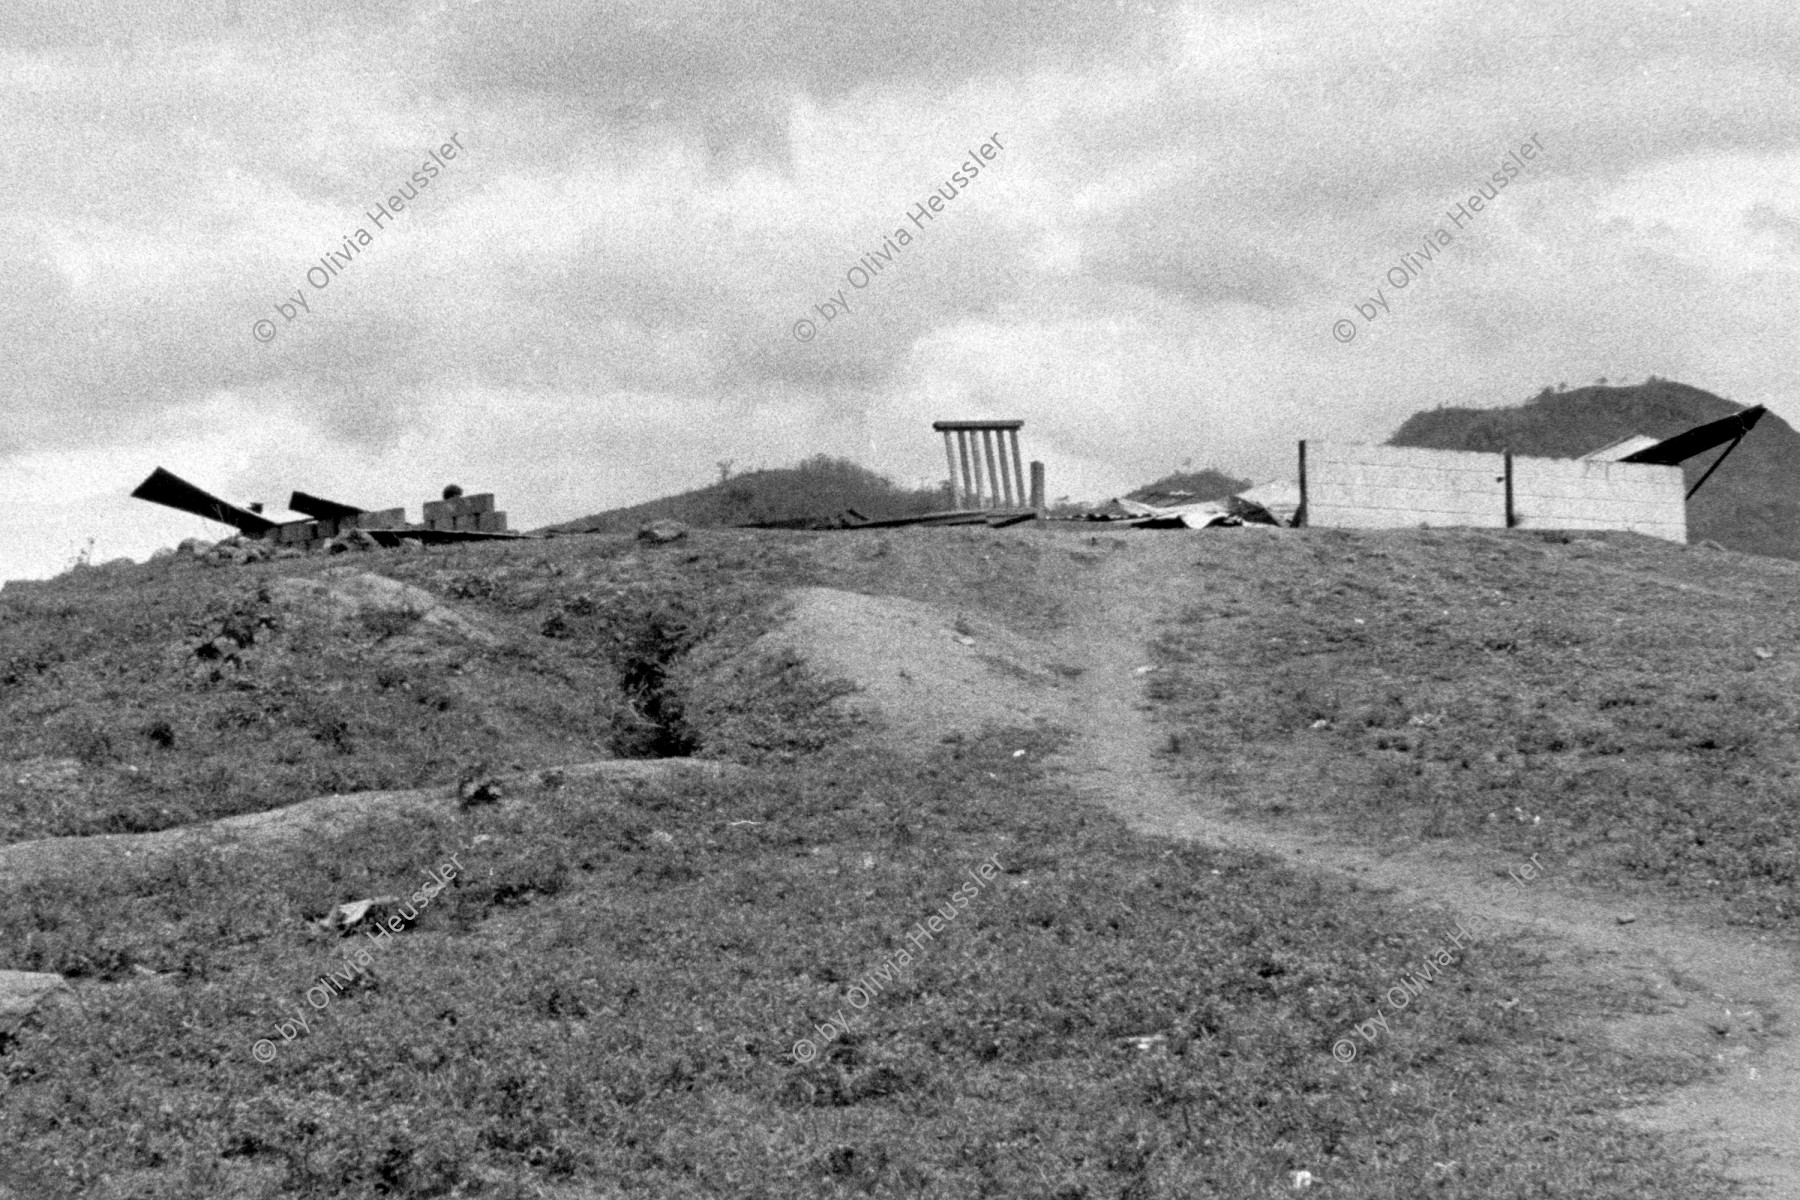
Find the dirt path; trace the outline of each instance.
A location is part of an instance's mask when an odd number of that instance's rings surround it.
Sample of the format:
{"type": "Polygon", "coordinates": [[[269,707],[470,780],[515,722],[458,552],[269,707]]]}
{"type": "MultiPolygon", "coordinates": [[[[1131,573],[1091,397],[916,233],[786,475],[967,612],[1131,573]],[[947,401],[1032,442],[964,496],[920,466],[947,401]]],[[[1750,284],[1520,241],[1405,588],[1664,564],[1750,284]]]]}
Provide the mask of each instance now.
{"type": "Polygon", "coordinates": [[[1656,1106],[1628,1110],[1630,1119],[1659,1132],[1694,1132],[1726,1173],[1747,1183],[1750,1196],[1800,1200],[1800,1047],[1784,1034],[1800,1011],[1800,963],[1793,952],[1696,914],[1576,888],[1550,872],[1510,897],[1503,890],[1505,867],[1486,852],[1435,842],[1427,849],[1411,842],[1378,851],[1233,819],[1201,795],[1189,792],[1156,764],[1168,734],[1157,727],[1142,694],[1156,619],[1180,608],[1182,580],[1166,550],[1137,543],[1110,555],[1095,586],[1078,591],[1068,628],[1053,643],[1058,659],[1085,668],[1069,687],[1078,737],[1059,763],[1081,790],[1148,833],[1273,853],[1300,867],[1353,874],[1366,885],[1388,888],[1403,903],[1440,906],[1454,915],[1534,932],[1555,967],[1642,993],[1660,1002],[1659,1014],[1604,1027],[1621,1044],[1681,1048],[1730,1064],[1718,1083],[1684,1089],[1656,1106]],[[1628,911],[1638,919],[1622,926],[1617,918],[1628,911]]]}
{"type": "Polygon", "coordinates": [[[1425,847],[1409,840],[1375,848],[1233,817],[1206,796],[1189,791],[1161,765],[1168,733],[1157,726],[1143,693],[1157,620],[1181,609],[1191,556],[1182,533],[1096,540],[1105,558],[1069,593],[1063,632],[1039,643],[921,602],[819,589],[799,591],[785,635],[824,668],[861,684],[861,702],[880,711],[896,743],[922,746],[951,729],[976,727],[981,715],[1006,723],[1053,722],[1079,731],[1056,763],[1078,789],[1146,833],[1270,853],[1304,869],[1342,872],[1404,904],[1428,906],[1498,932],[1529,930],[1555,970],[1638,994],[1656,1003],[1656,1015],[1594,1023],[1620,1046],[1686,1051],[1727,1067],[1716,1082],[1681,1090],[1656,1105],[1627,1110],[1627,1118],[1666,1134],[1694,1134],[1696,1150],[1760,1198],[1800,1198],[1800,1048],[1784,1034],[1800,1011],[1800,965],[1793,950],[1722,924],[1719,912],[1578,888],[1544,860],[1545,876],[1509,896],[1502,890],[1508,866],[1486,850],[1438,840],[1425,847]]]}

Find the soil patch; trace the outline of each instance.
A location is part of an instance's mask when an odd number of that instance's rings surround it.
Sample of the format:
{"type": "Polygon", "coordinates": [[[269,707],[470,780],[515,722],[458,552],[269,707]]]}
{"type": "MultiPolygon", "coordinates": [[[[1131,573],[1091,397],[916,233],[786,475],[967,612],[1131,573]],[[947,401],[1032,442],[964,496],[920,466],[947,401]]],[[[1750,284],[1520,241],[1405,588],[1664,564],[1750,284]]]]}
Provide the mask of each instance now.
{"type": "Polygon", "coordinates": [[[853,701],[876,718],[877,734],[898,748],[921,747],[943,736],[988,725],[1055,724],[1075,732],[1057,764],[1080,790],[1147,833],[1275,854],[1297,866],[1349,875],[1405,903],[1440,907],[1448,919],[1479,921],[1496,933],[1532,937],[1556,970],[1638,993],[1652,1002],[1653,1014],[1595,1026],[1619,1044],[1684,1050],[1721,1068],[1712,1081],[1626,1112],[1627,1119],[1689,1141],[1756,1197],[1800,1197],[1800,1051],[1784,1033],[1800,1009],[1800,973],[1791,947],[1726,926],[1718,906],[1673,906],[1571,885],[1550,865],[1537,885],[1504,892],[1509,864],[1448,841],[1363,846],[1231,817],[1217,801],[1185,786],[1159,764],[1170,733],[1156,724],[1144,693],[1159,621],[1178,613],[1192,594],[1192,538],[1232,535],[1205,531],[1106,541],[1100,553],[1074,548],[1080,570],[1063,573],[1058,631],[1031,638],[922,602],[812,588],[797,590],[783,636],[818,666],[859,686],[853,701]]]}
{"type": "Polygon", "coordinates": [[[920,747],[951,733],[974,733],[987,725],[1028,726],[1061,720],[1068,700],[1042,644],[1010,632],[992,621],[950,611],[920,601],[813,587],[791,591],[783,625],[765,636],[758,652],[787,648],[808,658],[819,672],[852,681],[858,690],[837,703],[873,720],[879,738],[896,747],[920,747]]]}

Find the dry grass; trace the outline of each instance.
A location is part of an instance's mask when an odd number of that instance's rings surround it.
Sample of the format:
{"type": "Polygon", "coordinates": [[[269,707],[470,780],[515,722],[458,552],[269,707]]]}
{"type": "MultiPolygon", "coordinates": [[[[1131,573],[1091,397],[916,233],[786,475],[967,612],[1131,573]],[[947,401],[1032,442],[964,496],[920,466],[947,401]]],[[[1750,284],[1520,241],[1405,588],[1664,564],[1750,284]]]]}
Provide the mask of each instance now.
{"type": "MultiPolygon", "coordinates": [[[[492,685],[440,710],[379,687],[384,655],[412,626],[351,631],[294,666],[341,685],[339,746],[316,710],[272,708],[270,690],[203,684],[158,666],[185,623],[269,573],[160,565],[95,581],[84,572],[4,600],[5,721],[22,738],[59,715],[76,731],[23,749],[78,759],[64,822],[102,825],[118,803],[98,775],[134,764],[164,787],[212,761],[259,782],[202,809],[281,803],[273,745],[304,738],[347,772],[419,771],[430,755],[368,734],[383,713],[421,708],[428,751],[584,759],[622,735],[615,703],[711,752],[758,764],[741,780],[622,785],[582,781],[408,824],[381,821],[246,856],[202,853],[64,885],[0,885],[0,968],[66,971],[78,1002],[48,1007],[0,1046],[0,1196],[184,1197],[546,1195],[1233,1197],[1282,1194],[1301,1169],[1338,1197],[1724,1196],[1724,1187],[1607,1115],[1621,1103],[1691,1077],[1686,1060],[1629,1056],[1571,1036],[1574,1018],[1638,1003],[1551,978],[1534,954],[1502,944],[1466,953],[1373,1055],[1339,1065],[1331,1047],[1445,931],[1445,919],[1254,857],[1137,837],[1038,772],[1048,735],[1004,732],[907,761],[845,747],[823,704],[834,689],[791,660],[733,669],[776,586],[825,582],[952,604],[1025,629],[1054,627],[1093,547],[1020,535],[918,530],[902,535],[703,535],[653,551],[605,538],[365,560],[508,632],[508,645],[469,654],[492,685]],[[276,1025],[343,950],[307,923],[343,900],[400,892],[458,845],[470,871],[301,1032],[285,1041],[276,1025]],[[1006,870],[864,1011],[848,992],[992,854],[1006,870]],[[549,728],[590,677],[606,682],[585,725],[549,728]],[[259,705],[268,739],[217,720],[259,705]],[[813,1030],[843,1009],[851,1032],[826,1041],[813,1030]],[[282,1043],[268,1066],[250,1055],[261,1037],[282,1043]],[[825,1042],[805,1065],[790,1050],[806,1037],[825,1042]]],[[[1774,818],[1731,789],[1774,787],[1788,763],[1779,674],[1800,645],[1765,608],[1793,584],[1787,568],[1630,544],[1441,535],[1241,537],[1194,536],[1193,618],[1170,628],[1165,706],[1190,771],[1249,805],[1284,802],[1320,819],[1419,827],[1527,853],[1591,827],[1605,788],[1560,786],[1661,750],[1654,767],[1729,816],[1695,808],[1736,862],[1755,845],[1728,821],[1774,818]],[[1542,825],[1486,825],[1500,791],[1545,806],[1542,825]]],[[[44,822],[35,801],[15,800],[14,831],[44,822]]],[[[1732,884],[1779,903],[1786,882],[1732,884]]]]}
{"type": "Polygon", "coordinates": [[[1162,648],[1167,667],[1154,685],[1192,787],[1229,798],[1242,809],[1322,821],[1370,843],[1400,834],[1471,841],[1514,856],[1538,852],[1593,882],[1725,901],[1734,919],[1768,929],[1789,928],[1800,908],[1800,817],[1790,800],[1800,752],[1795,696],[1800,677],[1800,611],[1793,600],[1800,564],[1678,547],[1624,535],[1581,537],[1422,532],[1356,535],[1319,532],[1287,540],[1252,564],[1225,538],[1203,543],[1189,610],[1169,626],[1162,648]]]}

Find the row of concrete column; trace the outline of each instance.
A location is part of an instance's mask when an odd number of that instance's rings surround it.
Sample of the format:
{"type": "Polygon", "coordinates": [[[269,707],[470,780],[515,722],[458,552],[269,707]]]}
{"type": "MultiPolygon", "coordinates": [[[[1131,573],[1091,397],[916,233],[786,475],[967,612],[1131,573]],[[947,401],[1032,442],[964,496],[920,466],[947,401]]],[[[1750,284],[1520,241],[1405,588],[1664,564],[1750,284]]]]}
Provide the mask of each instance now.
{"type": "Polygon", "coordinates": [[[1023,421],[998,422],[948,421],[934,422],[934,429],[943,433],[952,492],[952,508],[994,508],[1023,509],[1038,498],[1028,493],[1017,433],[1023,421]]]}

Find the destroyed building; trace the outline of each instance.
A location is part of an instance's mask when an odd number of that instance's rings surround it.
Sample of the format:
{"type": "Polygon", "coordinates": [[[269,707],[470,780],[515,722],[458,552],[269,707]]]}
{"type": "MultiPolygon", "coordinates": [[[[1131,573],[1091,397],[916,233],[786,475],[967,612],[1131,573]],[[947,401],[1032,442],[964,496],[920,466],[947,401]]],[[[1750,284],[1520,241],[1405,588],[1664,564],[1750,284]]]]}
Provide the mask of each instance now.
{"type": "Polygon", "coordinates": [[[287,506],[307,519],[279,523],[262,515],[260,505],[243,508],[226,502],[158,466],[131,496],[228,525],[247,538],[258,539],[278,548],[317,549],[353,533],[364,535],[376,545],[395,546],[408,539],[423,544],[522,537],[507,529],[507,513],[496,510],[494,494],[462,495],[460,488],[446,488],[444,499],[424,502],[421,523],[407,523],[404,507],[372,511],[295,490],[287,506]]]}

